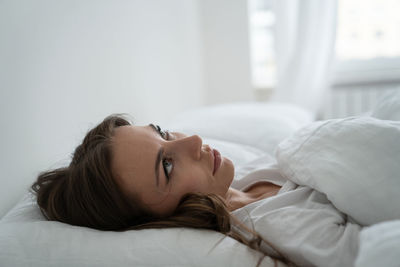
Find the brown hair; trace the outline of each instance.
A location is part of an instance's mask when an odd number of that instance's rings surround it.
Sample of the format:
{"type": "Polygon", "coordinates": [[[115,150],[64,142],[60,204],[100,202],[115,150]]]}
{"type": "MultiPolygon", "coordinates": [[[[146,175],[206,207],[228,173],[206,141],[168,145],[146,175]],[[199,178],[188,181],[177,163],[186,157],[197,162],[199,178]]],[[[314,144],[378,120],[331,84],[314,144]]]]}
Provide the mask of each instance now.
{"type": "MultiPolygon", "coordinates": [[[[166,218],[162,218],[152,215],[142,208],[138,200],[135,207],[128,201],[115,181],[111,172],[112,144],[112,139],[115,128],[127,125],[131,125],[130,121],[121,115],[111,115],[98,125],[87,133],[82,143],[76,148],[69,166],[41,173],[30,189],[36,194],[38,204],[43,215],[49,220],[54,220],[74,225],[93,228],[101,230],[122,231],[134,229],[184,227],[208,229],[218,231],[239,241],[258,251],[262,239],[259,234],[249,229],[233,218],[227,208],[223,199],[213,194],[198,194],[192,193],[185,195],[172,215],[166,218]],[[232,227],[233,222],[246,232],[251,233],[253,237],[250,241],[232,227]]],[[[280,259],[286,262],[284,257],[280,259]]]]}

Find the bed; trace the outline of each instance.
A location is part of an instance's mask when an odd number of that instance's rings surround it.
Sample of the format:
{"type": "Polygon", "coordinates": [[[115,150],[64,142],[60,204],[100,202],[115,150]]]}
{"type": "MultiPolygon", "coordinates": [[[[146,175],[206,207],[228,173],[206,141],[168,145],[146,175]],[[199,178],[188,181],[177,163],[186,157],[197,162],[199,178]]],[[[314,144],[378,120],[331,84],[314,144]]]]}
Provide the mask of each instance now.
{"type": "MultiPolygon", "coordinates": [[[[275,266],[270,257],[265,257],[259,252],[252,250],[233,239],[212,231],[188,229],[160,229],[120,232],[106,232],[49,221],[44,219],[35,203],[34,197],[30,193],[26,193],[17,205],[10,210],[0,221],[0,266],[257,266],[275,266]]],[[[277,156],[280,164],[288,164],[290,156],[298,156],[302,154],[291,153],[287,147],[298,146],[296,151],[300,151],[309,140],[308,136],[320,122],[315,122],[311,128],[307,126],[314,121],[313,115],[300,108],[286,104],[239,103],[207,107],[195,110],[182,114],[163,127],[191,134],[195,133],[203,137],[203,142],[217,148],[222,154],[228,156],[237,167],[264,155],[277,156]]],[[[381,215],[388,216],[389,211],[396,211],[396,205],[389,203],[393,209],[379,214],[375,220],[362,230],[360,237],[360,248],[354,266],[395,266],[400,260],[398,253],[400,249],[400,221],[395,218],[380,219],[381,215]]],[[[400,111],[400,96],[390,96],[383,100],[374,111],[366,115],[381,119],[387,118],[395,120],[396,112],[400,111]]],[[[292,172],[285,174],[301,173],[306,176],[310,168],[298,161],[287,168],[292,172]]],[[[316,189],[325,190],[325,184],[314,184],[316,189]]],[[[399,185],[400,176],[392,179],[393,183],[399,185]]],[[[400,203],[400,197],[394,196],[393,200],[395,204],[400,203]]],[[[306,183],[300,175],[298,183],[306,183]]],[[[392,145],[399,146],[400,141],[392,145]]],[[[339,201],[337,205],[346,205],[339,201]]]]}

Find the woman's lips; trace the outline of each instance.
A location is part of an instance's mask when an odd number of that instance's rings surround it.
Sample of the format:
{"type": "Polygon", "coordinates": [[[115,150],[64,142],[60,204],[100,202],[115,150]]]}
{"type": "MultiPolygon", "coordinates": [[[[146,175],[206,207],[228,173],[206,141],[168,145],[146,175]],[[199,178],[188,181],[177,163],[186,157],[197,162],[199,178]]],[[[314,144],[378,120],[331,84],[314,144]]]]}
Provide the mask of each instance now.
{"type": "Polygon", "coordinates": [[[214,162],[213,176],[219,168],[221,164],[221,156],[218,150],[214,149],[213,148],[214,162]]]}

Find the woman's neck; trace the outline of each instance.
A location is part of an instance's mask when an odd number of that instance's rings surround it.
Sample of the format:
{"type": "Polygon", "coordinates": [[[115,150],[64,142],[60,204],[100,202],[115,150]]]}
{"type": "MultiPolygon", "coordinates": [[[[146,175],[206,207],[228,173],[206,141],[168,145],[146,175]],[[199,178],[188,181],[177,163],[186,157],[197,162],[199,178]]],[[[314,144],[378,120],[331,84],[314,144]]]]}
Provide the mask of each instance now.
{"type": "Polygon", "coordinates": [[[227,205],[229,211],[232,211],[242,207],[253,202],[254,202],[254,200],[248,193],[244,192],[238,190],[233,188],[229,188],[225,198],[225,201],[227,205]]]}
{"type": "Polygon", "coordinates": [[[245,191],[241,191],[230,187],[226,195],[225,200],[229,211],[232,211],[259,200],[273,196],[277,194],[281,187],[268,182],[260,182],[253,185],[245,191]]]}

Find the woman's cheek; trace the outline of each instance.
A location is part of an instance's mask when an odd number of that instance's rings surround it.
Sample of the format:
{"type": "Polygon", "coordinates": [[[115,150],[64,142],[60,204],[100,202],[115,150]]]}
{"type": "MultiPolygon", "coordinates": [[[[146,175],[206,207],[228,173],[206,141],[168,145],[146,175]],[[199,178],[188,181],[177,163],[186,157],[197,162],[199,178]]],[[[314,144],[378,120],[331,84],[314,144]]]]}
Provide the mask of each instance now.
{"type": "Polygon", "coordinates": [[[192,193],[196,192],[207,193],[208,193],[207,184],[203,181],[205,180],[198,177],[191,177],[191,178],[186,185],[185,191],[186,190],[187,193],[193,192],[192,193]]]}

